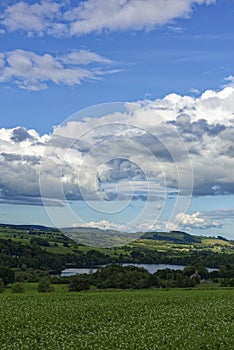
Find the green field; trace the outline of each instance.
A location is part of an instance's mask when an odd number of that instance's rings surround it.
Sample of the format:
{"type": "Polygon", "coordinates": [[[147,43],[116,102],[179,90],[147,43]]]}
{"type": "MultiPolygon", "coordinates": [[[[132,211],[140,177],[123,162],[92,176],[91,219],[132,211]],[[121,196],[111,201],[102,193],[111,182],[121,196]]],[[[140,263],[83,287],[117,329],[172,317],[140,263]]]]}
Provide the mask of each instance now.
{"type": "Polygon", "coordinates": [[[53,293],[44,294],[37,293],[31,289],[23,294],[13,294],[5,292],[0,295],[0,350],[86,350],[91,349],[104,350],[117,350],[124,349],[128,350],[179,349],[208,349],[213,350],[217,349],[230,350],[234,349],[234,294],[233,289],[201,290],[170,290],[162,291],[158,290],[140,291],[111,291],[79,293],[71,293],[59,290],[53,293]]]}

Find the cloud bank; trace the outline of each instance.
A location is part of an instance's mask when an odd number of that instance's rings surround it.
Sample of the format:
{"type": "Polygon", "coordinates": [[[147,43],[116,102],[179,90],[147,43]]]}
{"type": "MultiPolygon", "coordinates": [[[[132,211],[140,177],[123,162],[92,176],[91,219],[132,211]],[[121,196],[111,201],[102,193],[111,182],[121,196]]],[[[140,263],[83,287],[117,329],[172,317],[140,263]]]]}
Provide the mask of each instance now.
{"type": "MultiPolygon", "coordinates": [[[[124,104],[125,111],[109,111],[110,105],[98,106],[93,112],[87,111],[74,116],[55,129],[52,135],[40,135],[34,130],[27,130],[22,127],[10,129],[0,129],[0,192],[1,200],[12,201],[41,198],[39,176],[42,183],[46,197],[52,200],[102,200],[111,201],[118,200],[156,200],[168,196],[180,194],[189,196],[191,183],[193,196],[234,194],[234,188],[234,88],[227,87],[220,91],[207,91],[197,98],[172,94],[153,101],[148,100],[124,104]]],[[[195,221],[200,218],[196,216],[195,221]]]]}
{"type": "Polygon", "coordinates": [[[160,26],[170,23],[177,18],[189,17],[192,13],[195,5],[209,5],[215,3],[215,0],[114,0],[88,0],[79,2],[78,5],[71,1],[37,0],[39,1],[16,1],[8,5],[2,5],[2,12],[0,16],[0,22],[2,35],[5,31],[12,32],[17,31],[26,32],[29,36],[34,35],[66,36],[81,35],[93,32],[125,30],[152,30],[160,26]]]}

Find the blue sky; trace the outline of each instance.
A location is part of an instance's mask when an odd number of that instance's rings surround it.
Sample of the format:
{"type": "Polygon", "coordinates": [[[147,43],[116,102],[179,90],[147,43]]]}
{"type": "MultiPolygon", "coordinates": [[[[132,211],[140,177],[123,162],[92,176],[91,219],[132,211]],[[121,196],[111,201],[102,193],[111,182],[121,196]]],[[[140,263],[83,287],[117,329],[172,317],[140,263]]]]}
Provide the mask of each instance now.
{"type": "Polygon", "coordinates": [[[0,142],[0,201],[0,222],[76,225],[111,227],[124,230],[129,226],[133,230],[162,229],[183,229],[195,234],[220,235],[234,239],[234,172],[233,152],[234,74],[234,32],[233,28],[234,0],[122,0],[48,1],[23,1],[5,0],[0,4],[0,142]],[[66,176],[62,177],[51,172],[55,167],[49,163],[55,153],[54,142],[57,142],[57,158],[66,162],[66,176]],[[92,123],[84,119],[84,114],[76,112],[94,105],[114,102],[122,103],[97,108],[92,123]],[[46,206],[42,206],[39,185],[40,177],[47,197],[46,206]],[[61,198],[57,188],[50,191],[57,179],[64,188],[65,198],[61,198]],[[120,209],[112,208],[117,191],[120,209]],[[123,137],[123,123],[134,123],[134,128],[127,127],[123,137]],[[65,136],[73,141],[66,143],[66,154],[62,152],[65,136]],[[101,155],[100,141],[108,156],[101,155]],[[193,188],[187,183],[193,172],[193,188]],[[111,127],[104,130],[101,118],[111,127]],[[87,136],[78,133],[82,125],[87,136]],[[116,119],[120,124],[114,129],[112,124],[116,119]],[[178,169],[178,179],[174,175],[174,169],[178,169]],[[139,141],[143,150],[140,158],[139,141]],[[113,114],[121,110],[121,117],[113,114]],[[162,124],[155,120],[163,117],[162,124]],[[149,192],[144,189],[147,181],[149,192]],[[54,128],[62,123],[61,129],[54,128]],[[69,205],[63,202],[69,198],[69,205]],[[96,170],[92,167],[96,160],[96,170]],[[46,161],[43,154],[46,148],[46,161]],[[124,141],[119,144],[120,136],[124,141]],[[191,161],[192,167],[186,166],[191,161]],[[80,146],[73,147],[74,142],[80,146]]]}

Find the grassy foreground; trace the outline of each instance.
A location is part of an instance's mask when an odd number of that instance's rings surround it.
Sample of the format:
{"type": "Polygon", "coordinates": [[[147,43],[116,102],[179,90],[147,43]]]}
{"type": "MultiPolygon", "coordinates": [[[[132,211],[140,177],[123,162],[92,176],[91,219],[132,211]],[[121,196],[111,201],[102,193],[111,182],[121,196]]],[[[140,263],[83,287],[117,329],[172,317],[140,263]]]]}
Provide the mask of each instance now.
{"type": "Polygon", "coordinates": [[[117,350],[124,349],[128,350],[179,349],[218,349],[229,350],[234,349],[234,290],[175,290],[161,291],[157,290],[139,291],[112,291],[77,293],[71,293],[57,290],[53,293],[44,294],[36,293],[33,290],[23,294],[14,294],[6,293],[0,294],[0,338],[1,350],[53,350],[85,350],[89,349],[108,350],[117,350]]]}

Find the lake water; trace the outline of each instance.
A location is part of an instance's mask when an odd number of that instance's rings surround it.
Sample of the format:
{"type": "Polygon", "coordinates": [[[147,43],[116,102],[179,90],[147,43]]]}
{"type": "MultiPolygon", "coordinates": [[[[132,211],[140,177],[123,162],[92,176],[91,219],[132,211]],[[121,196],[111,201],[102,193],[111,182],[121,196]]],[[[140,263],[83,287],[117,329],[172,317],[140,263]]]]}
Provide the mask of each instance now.
{"type": "MultiPolygon", "coordinates": [[[[165,269],[167,268],[175,270],[182,270],[186,267],[183,265],[161,264],[143,264],[125,263],[120,265],[125,266],[127,266],[132,265],[138,267],[142,267],[149,271],[152,274],[159,270],[165,269]]],[[[66,277],[79,274],[88,274],[96,272],[98,268],[69,268],[71,269],[66,269],[61,272],[61,276],[63,277],[67,276],[66,277]]],[[[207,268],[209,272],[214,271],[219,269],[211,268],[207,268]]]]}
{"type": "Polygon", "coordinates": [[[97,271],[97,268],[92,268],[94,269],[88,268],[68,268],[70,269],[66,269],[62,270],[61,275],[61,277],[66,277],[75,275],[80,274],[88,274],[93,273],[97,271]]]}

